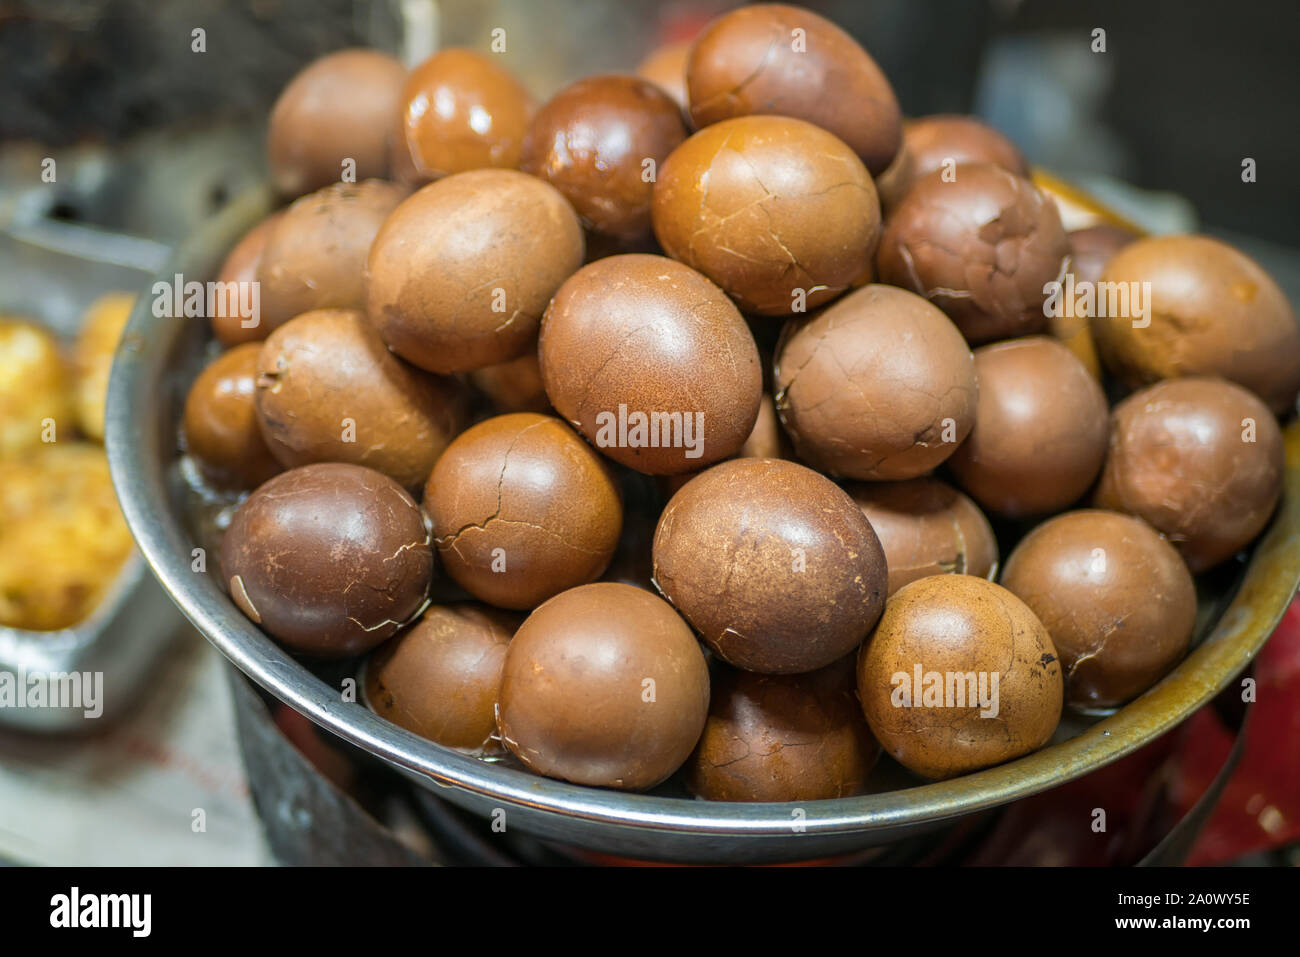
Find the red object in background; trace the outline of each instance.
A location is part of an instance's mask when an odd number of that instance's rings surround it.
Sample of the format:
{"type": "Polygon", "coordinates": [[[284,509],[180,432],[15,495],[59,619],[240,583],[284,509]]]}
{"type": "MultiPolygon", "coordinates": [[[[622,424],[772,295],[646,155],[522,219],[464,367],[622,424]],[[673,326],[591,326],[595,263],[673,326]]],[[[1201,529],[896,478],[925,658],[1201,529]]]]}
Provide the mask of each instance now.
{"type": "MultiPolygon", "coordinates": [[[[1255,666],[1256,697],[1248,717],[1245,746],[1241,759],[1219,802],[1189,855],[1189,865],[1218,864],[1300,840],[1300,601],[1293,601],[1278,627],[1257,658],[1255,666]]],[[[1183,728],[1178,751],[1179,764],[1170,795],[1179,813],[1185,813],[1204,791],[1221,765],[1220,757],[1231,746],[1232,736],[1211,708],[1198,711],[1183,728]]]]}

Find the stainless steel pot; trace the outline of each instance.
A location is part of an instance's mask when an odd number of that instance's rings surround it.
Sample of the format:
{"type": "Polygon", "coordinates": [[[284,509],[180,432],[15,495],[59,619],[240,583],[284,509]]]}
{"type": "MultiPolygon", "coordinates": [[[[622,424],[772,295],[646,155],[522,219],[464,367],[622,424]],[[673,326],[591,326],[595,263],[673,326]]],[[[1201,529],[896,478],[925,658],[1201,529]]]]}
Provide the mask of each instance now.
{"type": "MultiPolygon", "coordinates": [[[[360,703],[351,703],[267,637],[237,610],[218,584],[214,555],[208,574],[191,571],[192,540],[169,476],[177,454],[177,423],[185,391],[197,371],[208,332],[206,320],[155,318],[145,295],[133,315],[112,375],[108,407],[108,454],[123,509],[144,555],[171,596],[198,629],[240,669],[283,701],[342,738],[382,758],[446,800],[482,814],[503,813],[505,826],[599,851],[642,858],[734,863],[815,858],[884,844],[1056,786],[1116,760],[1170,730],[1232,682],[1266,641],[1300,583],[1300,426],[1288,426],[1285,500],[1233,590],[1205,598],[1201,609],[1207,624],[1194,651],[1160,684],[1118,712],[1093,723],[1073,722],[1062,729],[1069,737],[1021,759],[957,779],[857,797],[796,805],[718,803],[579,787],[466,757],[420,738],[375,716],[360,703]]],[[[161,275],[209,279],[234,241],[267,210],[268,196],[245,196],[186,245],[161,275]]]]}

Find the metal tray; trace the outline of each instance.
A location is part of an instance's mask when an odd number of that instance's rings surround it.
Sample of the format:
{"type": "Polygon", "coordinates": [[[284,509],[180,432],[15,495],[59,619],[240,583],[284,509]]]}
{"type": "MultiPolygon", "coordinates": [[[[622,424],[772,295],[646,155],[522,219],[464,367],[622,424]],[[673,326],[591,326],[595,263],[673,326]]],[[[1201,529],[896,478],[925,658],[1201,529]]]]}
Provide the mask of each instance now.
{"type": "MultiPolygon", "coordinates": [[[[138,552],[134,551],[106,595],[89,617],[72,627],[57,631],[30,631],[0,626],[0,671],[16,675],[21,692],[42,684],[46,693],[59,676],[76,672],[102,673],[102,713],[88,718],[83,708],[0,707],[0,725],[35,731],[59,732],[89,727],[120,714],[127,707],[181,623],[178,613],[138,552]]],[[[63,338],[72,339],[90,303],[105,291],[141,289],[152,276],[166,249],[148,241],[33,215],[0,231],[0,310],[41,321],[63,338]]]]}
{"type": "MultiPolygon", "coordinates": [[[[1285,428],[1287,463],[1283,503],[1239,577],[1216,582],[1200,608],[1209,620],[1193,652],[1161,683],[1111,716],[1066,723],[1062,733],[1074,735],[1012,762],[953,780],[804,805],[719,803],[594,789],[538,777],[502,764],[490,764],[447,750],[385,721],[342,695],[269,639],[234,607],[213,575],[190,570],[191,539],[178,500],[168,498],[168,475],[176,455],[176,424],[185,390],[199,367],[208,332],[204,321],[156,319],[143,302],[135,311],[110,384],[108,434],[110,464],[127,519],[147,560],[184,613],[214,645],[256,682],[324,728],[385,760],[444,799],[484,815],[504,810],[506,827],[594,850],[640,858],[717,863],[737,863],[817,858],[887,843],[1046,790],[1106,765],[1169,731],[1234,681],[1263,645],[1290,602],[1300,579],[1300,425],[1285,428]]],[[[228,247],[268,209],[266,195],[242,198],[184,247],[163,275],[182,272],[187,280],[211,278],[228,247]]]]}

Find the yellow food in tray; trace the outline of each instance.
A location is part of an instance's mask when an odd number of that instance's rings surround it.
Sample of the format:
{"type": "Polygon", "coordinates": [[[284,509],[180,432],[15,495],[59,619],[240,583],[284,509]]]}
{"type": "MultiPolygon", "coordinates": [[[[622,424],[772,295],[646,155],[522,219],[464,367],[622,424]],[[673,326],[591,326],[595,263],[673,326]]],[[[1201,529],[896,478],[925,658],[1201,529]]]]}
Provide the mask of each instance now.
{"type": "Polygon", "coordinates": [[[114,292],[92,304],[67,363],[61,353],[61,343],[47,329],[30,320],[0,316],[0,627],[47,631],[73,626],[90,615],[111,587],[132,549],[132,540],[117,503],[104,450],[86,437],[102,441],[106,392],[112,358],[134,297],[114,292]]]}
{"type": "Polygon", "coordinates": [[[113,582],[132,548],[132,541],[115,496],[104,451],[90,442],[68,441],[40,447],[21,460],[0,462],[0,625],[33,630],[52,630],[72,626],[90,614],[113,582]]]}
{"type": "Polygon", "coordinates": [[[56,437],[66,429],[68,438],[72,438],[75,426],[67,373],[60,355],[58,342],[48,330],[29,320],[0,316],[0,460],[13,459],[41,446],[45,437],[56,437]]]}

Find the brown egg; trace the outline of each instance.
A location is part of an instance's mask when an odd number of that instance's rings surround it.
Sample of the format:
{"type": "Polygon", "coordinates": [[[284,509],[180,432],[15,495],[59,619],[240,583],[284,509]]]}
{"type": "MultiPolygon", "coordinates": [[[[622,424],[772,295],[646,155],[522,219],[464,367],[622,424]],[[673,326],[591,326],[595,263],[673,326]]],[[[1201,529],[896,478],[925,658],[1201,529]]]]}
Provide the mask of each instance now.
{"type": "Polygon", "coordinates": [[[687,64],[687,84],[691,114],[697,128],[749,114],[773,114],[801,119],[825,129],[849,145],[874,175],[885,171],[896,153],[901,141],[901,112],[892,88],[877,64],[851,36],[823,17],[803,8],[779,4],[756,4],[728,12],[712,22],[695,41],[687,64]]]}
{"type": "Polygon", "coordinates": [[[1077,357],[1053,338],[1038,336],[987,345],[975,351],[975,372],[979,387],[974,425],[967,439],[947,463],[962,488],[988,510],[1009,519],[1057,512],[1081,498],[1096,478],[1105,459],[1109,424],[1107,403],[1099,385],[1077,357]]]}
{"type": "Polygon", "coordinates": [[[762,388],[758,352],[740,313],[718,288],[694,270],[661,256],[630,255],[605,258],[582,268],[562,285],[543,318],[539,360],[545,388],[556,410],[604,454],[622,464],[649,474],[673,474],[695,470],[737,453],[755,425],[762,388]]]}
{"type": "Polygon", "coordinates": [[[423,368],[442,373],[466,371],[514,359],[526,353],[536,340],[541,314],[564,280],[578,269],[583,259],[583,229],[569,204],[552,186],[513,170],[478,170],[445,178],[422,189],[401,204],[383,226],[371,247],[367,273],[368,315],[395,353],[423,368]]]}
{"type": "Polygon", "coordinates": [[[987,163],[1001,168],[1027,179],[1031,173],[1024,157],[1014,143],[997,130],[973,117],[955,114],[940,114],[922,117],[906,122],[903,129],[903,142],[912,159],[913,178],[917,179],[944,168],[969,163],[987,163]]]}
{"type": "Polygon", "coordinates": [[[649,240],[651,233],[650,209],[653,186],[659,165],[687,136],[680,110],[669,96],[649,81],[626,75],[606,75],[584,78],[560,91],[535,115],[524,141],[521,169],[552,184],[567,198],[589,230],[626,241],[649,240]]]}
{"type": "Polygon", "coordinates": [[[399,726],[439,744],[477,756],[499,756],[505,753],[496,732],[495,708],[507,647],[521,619],[515,614],[468,602],[431,606],[415,625],[372,652],[365,673],[367,703],[376,713],[399,726]]]}
{"type": "Polygon", "coordinates": [[[880,233],[879,202],[871,178],[855,154],[845,144],[818,127],[787,117],[749,116],[714,124],[691,136],[662,163],[654,190],[652,218],[657,240],[668,254],[705,274],[739,302],[740,308],[765,315],[787,315],[813,308],[870,279],[872,258],[880,233]]]}
{"type": "Polygon", "coordinates": [[[653,548],[655,584],[721,658],[738,668],[765,673],[799,673],[820,668],[855,649],[879,617],[887,588],[885,557],[871,526],[853,500],[829,479],[803,466],[783,460],[745,458],[723,463],[700,474],[673,496],[660,517],[653,548]]]}
{"type": "Polygon", "coordinates": [[[526,88],[494,57],[465,49],[449,48],[439,51],[410,72],[400,93],[393,163],[400,180],[419,184],[457,173],[484,168],[516,168],[519,164],[523,139],[535,106],[526,88]]]}
{"type": "Polygon", "coordinates": [[[1253,393],[1223,380],[1189,377],[1155,384],[1128,397],[1113,411],[1108,453],[1095,499],[1097,506],[1137,515],[1172,541],[1194,574],[1227,560],[1247,545],[1263,530],[1282,493],[1284,455],[1281,433],[1271,413],[1253,393]]]}
{"type": "Polygon", "coordinates": [[[811,801],[846,797],[861,793],[879,750],[867,727],[856,696],[854,655],[850,655],[820,670],[798,675],[763,675],[722,667],[713,682],[709,715],[701,740],[686,767],[687,785],[696,796],[709,800],[760,802],[811,801]]]}
{"type": "Polygon", "coordinates": [[[516,632],[506,655],[498,708],[498,724],[503,742],[527,767],[537,773],[582,784],[645,791],[666,779],[688,759],[704,727],[709,703],[709,676],[703,653],[687,625],[661,598],[628,584],[597,583],[565,591],[536,609],[516,632]]]}
{"type": "Polygon", "coordinates": [[[1061,667],[1047,629],[1019,598],[995,583],[967,575],[941,575],[915,580],[890,598],[877,627],[859,653],[858,692],[869,726],[885,751],[910,770],[930,779],[950,778],[1019,757],[1046,745],[1059,723],[1063,696],[1061,667]]]}
{"type": "Polygon", "coordinates": [[[875,177],[875,184],[883,214],[888,217],[897,206],[913,183],[916,177],[914,160],[904,143],[887,169],[875,177]]]}
{"type": "Polygon", "coordinates": [[[874,283],[856,291],[812,317],[792,321],[783,334],[775,364],[775,405],[801,459],[830,474],[859,479],[896,480],[924,474],[952,455],[971,429],[976,407],[976,376],[970,348],[951,321],[939,310],[911,292],[874,283]]]}
{"type": "Polygon", "coordinates": [[[533,349],[515,359],[474,370],[469,373],[470,382],[488,397],[496,413],[527,412],[544,413],[550,411],[550,403],[543,386],[537,350],[533,349]]]}
{"type": "Polygon", "coordinates": [[[1185,655],[1191,639],[1196,615],[1196,594],[1192,576],[1174,548],[1141,520],[1109,511],[1082,510],[1060,515],[1036,527],[1017,546],[1008,559],[1001,583],[1025,602],[1047,628],[1064,668],[1066,701],[1080,707],[1107,707],[1123,704],[1154,685],[1185,655]]]}
{"type": "Polygon", "coordinates": [[[883,548],[888,568],[888,593],[892,595],[905,585],[920,578],[943,574],[964,574],[991,579],[996,573],[999,555],[997,541],[986,517],[969,498],[942,481],[927,477],[898,482],[855,483],[846,489],[870,522],[883,548]]]}
{"type": "Polygon", "coordinates": [[[1121,249],[1138,239],[1138,235],[1125,228],[1106,223],[1102,223],[1085,228],[1073,230],[1068,233],[1071,250],[1070,271],[1073,275],[1076,283],[1084,281],[1095,283],[1101,279],[1106,264],[1121,249]]]}
{"type": "Polygon", "coordinates": [[[208,479],[218,485],[239,488],[253,488],[281,471],[281,465],[272,454],[261,433],[255,402],[256,363],[262,345],[250,342],[235,347],[217,357],[194,380],[185,402],[183,424],[186,447],[208,479]]]}
{"type": "Polygon", "coordinates": [[[282,195],[298,196],[342,180],[346,173],[355,181],[389,176],[389,138],[392,119],[398,107],[405,71],[396,58],[372,49],[346,49],[319,58],[297,74],[281,94],[271,113],[268,132],[268,157],[273,183],[282,195]]]}
{"type": "Polygon", "coordinates": [[[1063,279],[1070,249],[1057,207],[1028,180],[986,163],[957,166],[950,182],[946,170],[919,178],[892,214],[882,236],[877,260],[881,281],[917,292],[945,311],[972,344],[1040,331],[1046,324],[1046,284],[1063,279]]]}
{"type": "Polygon", "coordinates": [[[228,254],[217,275],[216,282],[222,285],[218,292],[217,307],[209,318],[215,337],[227,348],[246,342],[264,340],[271,329],[262,321],[260,313],[260,287],[258,293],[258,316],[249,315],[253,311],[241,307],[251,305],[251,290],[257,279],[257,274],[263,252],[271,234],[283,214],[282,210],[269,216],[244,235],[228,254]]]}
{"type": "Polygon", "coordinates": [[[404,190],[392,184],[373,180],[358,184],[336,184],[299,199],[284,212],[270,234],[257,269],[260,292],[261,325],[269,333],[296,316],[315,309],[363,309],[365,305],[365,269],[370,246],[381,226],[406,195],[404,190]]]}
{"type": "Polygon", "coordinates": [[[522,413],[495,417],[473,426],[452,442],[436,464],[425,488],[424,507],[432,522],[435,543],[447,574],[475,597],[507,609],[530,609],[563,590],[593,581],[608,567],[622,529],[622,503],[617,485],[604,461],[560,420],[550,416],[522,413]]]}
{"type": "Polygon", "coordinates": [[[350,464],[322,463],[289,470],[261,485],[237,510],[221,543],[220,570],[234,604],[250,619],[291,651],[323,657],[344,657],[369,651],[396,632],[424,606],[432,575],[433,555],[423,517],[414,500],[393,480],[373,470],[350,464]]]}
{"type": "Polygon", "coordinates": [[[654,50],[641,61],[636,71],[637,75],[656,84],[673,99],[680,109],[684,111],[688,109],[688,97],[686,85],[686,68],[693,41],[664,44],[654,50]]]}
{"type": "Polygon", "coordinates": [[[761,398],[758,414],[750,434],[737,453],[737,457],[774,458],[793,458],[793,452],[789,441],[781,427],[773,399],[765,393],[761,398]]]}
{"type": "Polygon", "coordinates": [[[427,477],[439,455],[464,424],[466,403],[460,383],[423,372],[392,355],[361,312],[319,309],[299,316],[275,331],[260,347],[256,365],[256,407],[265,439],[275,457],[288,468],[323,461],[349,462],[378,470],[410,490],[419,486],[427,477]]]}
{"type": "Polygon", "coordinates": [[[1255,261],[1226,243],[1204,236],[1158,236],[1132,242],[1108,260],[1102,279],[1108,284],[1107,317],[1101,317],[1101,302],[1092,325],[1104,363],[1132,388],[1161,379],[1202,375],[1223,377],[1253,391],[1277,414],[1293,407],[1300,385],[1300,325],[1283,291],[1255,261]],[[1143,283],[1149,283],[1149,303],[1143,294],[1143,283]],[[1118,293],[1128,291],[1128,309],[1118,293]],[[1136,309],[1135,299],[1143,299],[1143,310],[1136,309]],[[1113,310],[1109,294],[1116,293],[1113,310]]]}

